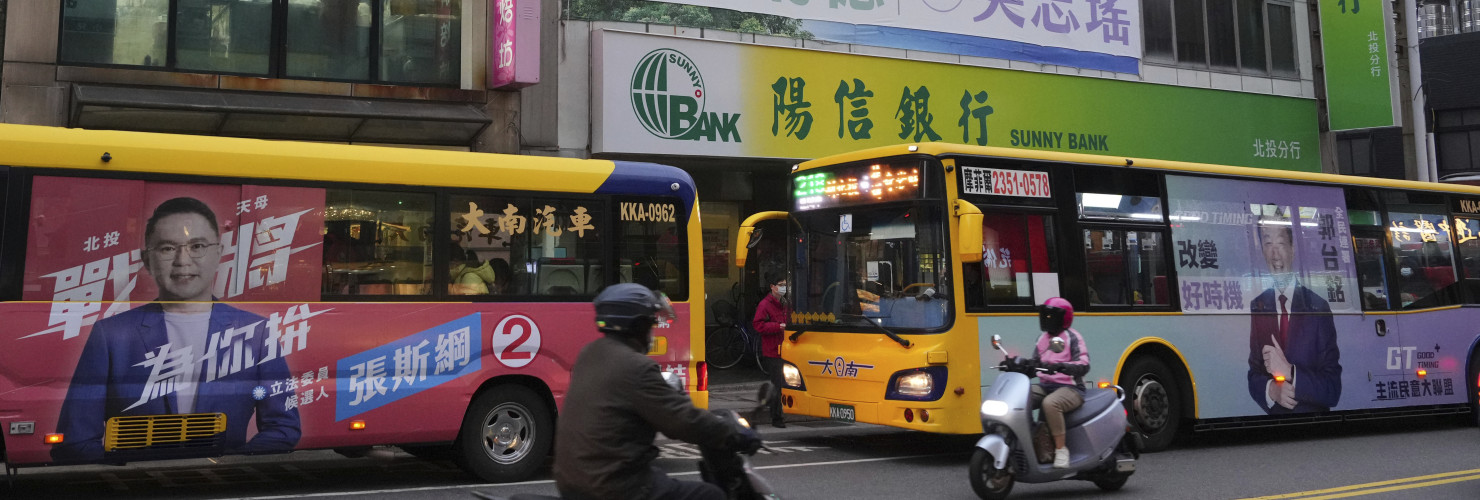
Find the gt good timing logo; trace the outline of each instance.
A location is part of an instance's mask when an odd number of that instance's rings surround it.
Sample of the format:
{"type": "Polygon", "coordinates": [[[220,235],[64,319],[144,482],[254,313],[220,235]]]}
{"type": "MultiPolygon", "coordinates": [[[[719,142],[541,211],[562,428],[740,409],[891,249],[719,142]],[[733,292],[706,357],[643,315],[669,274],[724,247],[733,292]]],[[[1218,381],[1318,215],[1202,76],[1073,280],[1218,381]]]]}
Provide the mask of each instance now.
{"type": "Polygon", "coordinates": [[[706,101],[704,81],[696,63],[686,55],[676,50],[664,48],[652,51],[642,57],[636,65],[631,80],[631,101],[638,120],[652,135],[665,139],[741,142],[737,126],[740,114],[705,112],[706,101]]]}

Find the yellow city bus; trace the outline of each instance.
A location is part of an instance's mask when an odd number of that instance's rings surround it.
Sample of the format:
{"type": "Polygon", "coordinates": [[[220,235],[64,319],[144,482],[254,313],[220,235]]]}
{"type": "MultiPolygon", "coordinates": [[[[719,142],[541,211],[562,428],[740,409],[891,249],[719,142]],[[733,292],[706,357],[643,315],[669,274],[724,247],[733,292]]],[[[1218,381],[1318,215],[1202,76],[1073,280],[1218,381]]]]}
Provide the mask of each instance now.
{"type": "Polygon", "coordinates": [[[0,125],[0,330],[0,458],[9,468],[334,449],[356,456],[373,446],[396,445],[416,455],[449,456],[480,478],[496,482],[523,479],[546,463],[575,355],[597,335],[591,301],[607,283],[637,282],[668,295],[679,318],[658,328],[652,355],[664,370],[678,375],[697,404],[707,406],[707,372],[704,360],[700,230],[694,182],[680,169],[653,164],[9,125],[0,125]]]}
{"type": "Polygon", "coordinates": [[[805,162],[793,169],[790,212],[760,212],[742,224],[737,260],[764,260],[788,270],[792,313],[782,349],[785,412],[943,433],[980,433],[980,400],[1001,359],[987,339],[1000,334],[1012,355],[1030,355],[1039,331],[1033,306],[1057,295],[1075,306],[1074,326],[1088,342],[1092,368],[1085,382],[1120,386],[1134,396],[1132,410],[1153,449],[1166,447],[1180,431],[1428,414],[1472,414],[1476,399],[1476,342],[1480,321],[1480,190],[1475,187],[1065,153],[931,143],[870,149],[805,162]],[[787,221],[786,255],[746,255],[758,224],[773,219],[787,221]]]}

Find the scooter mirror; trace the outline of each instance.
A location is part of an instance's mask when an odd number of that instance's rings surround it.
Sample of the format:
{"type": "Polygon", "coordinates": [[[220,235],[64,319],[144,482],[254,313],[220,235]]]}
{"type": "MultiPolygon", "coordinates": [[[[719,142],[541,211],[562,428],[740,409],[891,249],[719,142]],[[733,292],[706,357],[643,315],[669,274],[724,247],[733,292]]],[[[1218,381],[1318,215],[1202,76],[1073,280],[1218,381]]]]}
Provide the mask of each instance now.
{"type": "Polygon", "coordinates": [[[1001,339],[1000,335],[993,334],[991,341],[993,348],[1000,351],[1004,351],[1001,345],[1001,339]]]}

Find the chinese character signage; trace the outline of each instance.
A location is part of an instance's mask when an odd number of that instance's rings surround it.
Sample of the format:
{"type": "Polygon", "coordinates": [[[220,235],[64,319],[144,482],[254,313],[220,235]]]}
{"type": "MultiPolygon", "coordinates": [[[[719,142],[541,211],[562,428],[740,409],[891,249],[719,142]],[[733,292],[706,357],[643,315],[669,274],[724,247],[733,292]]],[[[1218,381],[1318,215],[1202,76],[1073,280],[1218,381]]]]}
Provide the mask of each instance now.
{"type": "Polygon", "coordinates": [[[540,14],[539,2],[528,0],[495,0],[489,13],[490,20],[489,25],[493,27],[491,48],[489,46],[489,87],[514,89],[540,83],[540,56],[539,52],[540,14]]]}
{"type": "Polygon", "coordinates": [[[1398,123],[1393,116],[1399,108],[1395,104],[1396,77],[1390,57],[1396,50],[1387,33],[1392,11],[1386,0],[1335,0],[1320,3],[1321,36],[1331,130],[1343,130],[1392,126],[1398,123]]]}
{"type": "MultiPolygon", "coordinates": [[[[941,38],[935,34],[963,35],[1001,40],[1021,49],[1017,52],[1032,53],[1062,52],[1067,56],[1056,64],[1074,65],[1074,60],[1084,60],[1085,56],[1067,57],[1070,51],[1111,56],[1127,60],[1132,68],[1141,55],[1141,25],[1140,2],[1129,0],[902,0],[895,1],[870,0],[659,0],[667,2],[752,12],[802,19],[878,27],[867,31],[879,37],[897,33],[920,39],[941,38]]],[[[972,44],[992,44],[991,39],[972,44]]]]}
{"type": "Polygon", "coordinates": [[[846,54],[602,30],[593,33],[593,152],[807,159],[877,146],[933,141],[1311,171],[1320,170],[1315,100],[846,54]]]}

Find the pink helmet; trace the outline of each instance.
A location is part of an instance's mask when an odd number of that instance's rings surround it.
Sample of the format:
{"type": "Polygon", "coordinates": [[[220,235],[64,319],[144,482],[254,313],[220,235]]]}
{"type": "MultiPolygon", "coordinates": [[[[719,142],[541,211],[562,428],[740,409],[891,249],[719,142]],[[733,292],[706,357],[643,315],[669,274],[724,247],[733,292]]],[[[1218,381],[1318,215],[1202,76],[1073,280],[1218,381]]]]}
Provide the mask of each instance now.
{"type": "Polygon", "coordinates": [[[1046,300],[1044,304],[1039,308],[1040,328],[1045,332],[1055,335],[1071,327],[1073,320],[1073,308],[1070,302],[1060,297],[1053,297],[1046,300]]]}

